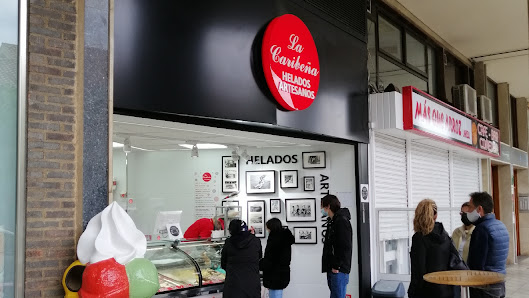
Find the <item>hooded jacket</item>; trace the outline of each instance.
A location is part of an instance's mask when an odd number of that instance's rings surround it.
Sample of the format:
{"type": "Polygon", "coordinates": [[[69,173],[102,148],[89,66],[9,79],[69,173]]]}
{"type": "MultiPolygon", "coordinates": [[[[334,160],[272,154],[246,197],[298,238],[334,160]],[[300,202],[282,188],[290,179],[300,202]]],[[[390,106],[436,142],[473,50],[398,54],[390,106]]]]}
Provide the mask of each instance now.
{"type": "Polygon", "coordinates": [[[478,270],[491,271],[506,274],[506,263],[509,251],[509,235],[508,231],[503,223],[495,218],[495,214],[487,214],[475,223],[476,227],[472,234],[468,258],[468,265],[471,270],[478,270]]]}
{"type": "Polygon", "coordinates": [[[346,208],[342,208],[334,214],[333,219],[329,218],[327,222],[328,224],[325,239],[322,258],[322,272],[332,272],[332,269],[336,269],[343,273],[349,274],[351,270],[352,248],[352,227],[350,222],[351,218],[350,211],[346,208]]]}
{"type": "Polygon", "coordinates": [[[259,261],[262,257],[262,249],[260,240],[247,231],[232,236],[226,240],[224,247],[222,251],[221,264],[222,268],[226,270],[226,277],[224,285],[223,297],[228,298],[261,298],[261,286],[259,270],[259,261]]]}
{"type": "Polygon", "coordinates": [[[291,246],[295,240],[291,232],[288,228],[281,229],[283,230],[271,232],[268,237],[267,245],[265,251],[264,257],[260,262],[260,270],[263,271],[263,284],[265,288],[277,290],[286,288],[290,281],[291,246]]]}
{"type": "Polygon", "coordinates": [[[420,297],[443,298],[453,298],[453,287],[451,286],[433,284],[428,282],[424,281],[423,276],[428,273],[449,270],[450,248],[452,244],[451,240],[441,223],[436,222],[433,230],[428,236],[418,232],[413,235],[411,251],[410,255],[411,259],[411,280],[408,292],[409,298],[420,297]]]}

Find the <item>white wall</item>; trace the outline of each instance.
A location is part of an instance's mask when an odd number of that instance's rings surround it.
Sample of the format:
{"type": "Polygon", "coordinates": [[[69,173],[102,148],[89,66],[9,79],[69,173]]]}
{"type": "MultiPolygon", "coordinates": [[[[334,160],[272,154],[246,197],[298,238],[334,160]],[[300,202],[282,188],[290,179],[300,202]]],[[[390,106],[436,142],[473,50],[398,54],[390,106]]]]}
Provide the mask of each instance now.
{"type": "MultiPolygon", "coordinates": [[[[266,220],[277,216],[285,225],[285,198],[316,198],[316,222],[288,223],[289,228],[312,226],[318,227],[318,245],[298,244],[293,246],[291,270],[291,283],[285,292],[285,297],[324,297],[329,295],[326,278],[321,272],[321,257],[323,246],[321,239],[322,223],[319,210],[321,196],[320,185],[320,174],[328,176],[331,194],[349,193],[351,195],[338,195],[343,205],[348,207],[352,215],[353,239],[353,256],[352,263],[354,267],[351,273],[348,291],[354,297],[358,295],[358,260],[357,239],[355,191],[355,173],[354,146],[331,144],[323,147],[312,147],[249,149],[248,153],[253,156],[269,156],[298,154],[298,164],[246,164],[241,159],[240,166],[240,193],[237,198],[243,210],[242,220],[247,220],[247,200],[266,200],[266,220]],[[245,172],[256,170],[276,170],[276,194],[246,195],[245,172]],[[326,151],[327,165],[326,169],[302,169],[302,151],[326,151]],[[280,189],[279,170],[298,170],[298,189],[280,189]],[[303,191],[303,176],[316,176],[316,191],[310,192],[303,191]],[[283,203],[281,214],[270,214],[269,200],[273,198],[281,198],[283,203]]],[[[129,213],[140,230],[147,234],[152,233],[156,212],[162,210],[183,210],[181,226],[185,230],[195,221],[194,206],[194,172],[213,171],[221,172],[221,156],[232,155],[230,150],[200,150],[200,157],[196,159],[190,158],[190,151],[175,151],[157,152],[135,151],[129,154],[129,195],[134,201],[133,205],[128,205],[129,213]]],[[[124,190],[125,181],[124,152],[119,148],[114,150],[114,176],[119,181],[113,197],[126,208],[126,201],[119,198],[119,193],[124,190]]],[[[218,191],[221,198],[227,195],[221,193],[221,181],[218,181],[218,191]]],[[[263,250],[266,245],[266,239],[262,239],[263,250]]]]}

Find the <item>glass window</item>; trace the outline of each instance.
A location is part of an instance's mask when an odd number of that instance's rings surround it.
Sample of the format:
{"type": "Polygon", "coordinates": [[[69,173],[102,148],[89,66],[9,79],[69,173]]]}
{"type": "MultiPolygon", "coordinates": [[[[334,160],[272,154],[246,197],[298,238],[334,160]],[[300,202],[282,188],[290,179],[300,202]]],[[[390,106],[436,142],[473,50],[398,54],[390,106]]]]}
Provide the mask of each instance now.
{"type": "Polygon", "coordinates": [[[410,73],[396,65],[381,57],[378,57],[379,65],[379,85],[385,88],[390,84],[392,84],[400,89],[405,86],[413,86],[423,91],[427,92],[427,82],[416,76],[410,73]]]}
{"type": "Polygon", "coordinates": [[[15,231],[16,197],[17,127],[17,96],[18,24],[18,0],[2,0],[0,4],[0,118],[0,135],[3,139],[0,143],[0,247],[0,297],[14,297],[15,251],[15,231]]]}
{"type": "Polygon", "coordinates": [[[437,96],[436,75],[436,71],[435,56],[435,52],[433,48],[432,47],[428,47],[428,80],[429,94],[434,95],[432,96],[437,96]]]}
{"type": "Polygon", "coordinates": [[[379,34],[379,48],[396,59],[402,62],[402,48],[401,33],[399,29],[390,23],[382,17],[379,16],[379,22],[378,26],[379,34]]]}
{"type": "Polygon", "coordinates": [[[488,79],[487,82],[487,87],[486,89],[487,97],[491,99],[491,106],[493,125],[498,128],[498,120],[497,105],[498,107],[497,98],[497,86],[492,80],[488,79]]]}
{"type": "Polygon", "coordinates": [[[376,43],[375,24],[374,22],[368,19],[367,26],[368,24],[368,62],[369,80],[369,84],[374,85],[376,85],[376,43]]]}
{"type": "Polygon", "coordinates": [[[426,56],[425,58],[426,50],[426,46],[415,38],[410,35],[406,32],[406,55],[407,63],[421,71],[426,73],[426,56]]]}
{"type": "Polygon", "coordinates": [[[511,118],[512,138],[512,147],[519,148],[518,136],[517,115],[517,100],[514,96],[510,96],[511,110],[511,118]]]}

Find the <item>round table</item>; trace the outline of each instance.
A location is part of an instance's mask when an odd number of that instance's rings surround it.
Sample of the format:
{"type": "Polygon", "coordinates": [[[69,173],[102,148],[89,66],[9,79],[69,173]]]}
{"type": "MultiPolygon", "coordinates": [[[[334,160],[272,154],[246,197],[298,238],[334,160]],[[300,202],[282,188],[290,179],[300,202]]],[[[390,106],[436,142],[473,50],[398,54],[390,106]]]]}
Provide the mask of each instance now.
{"type": "Polygon", "coordinates": [[[469,287],[476,287],[494,284],[503,282],[505,279],[505,275],[499,273],[486,271],[466,270],[455,270],[453,271],[443,271],[430,273],[423,276],[424,280],[431,283],[447,285],[461,286],[463,290],[462,292],[466,294],[466,297],[470,297],[469,292],[469,287]]]}

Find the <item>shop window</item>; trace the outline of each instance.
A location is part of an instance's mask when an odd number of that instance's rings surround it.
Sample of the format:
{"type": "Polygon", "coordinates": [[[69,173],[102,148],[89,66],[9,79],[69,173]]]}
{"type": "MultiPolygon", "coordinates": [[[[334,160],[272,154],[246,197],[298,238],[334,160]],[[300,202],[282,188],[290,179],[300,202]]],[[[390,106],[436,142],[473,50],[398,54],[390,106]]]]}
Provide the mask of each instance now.
{"type": "Polygon", "coordinates": [[[413,67],[422,72],[426,73],[426,46],[421,42],[412,36],[408,33],[406,33],[406,61],[408,65],[413,67]]]}
{"type": "Polygon", "coordinates": [[[393,25],[383,17],[379,16],[378,30],[379,38],[379,49],[385,53],[391,56],[399,61],[402,61],[402,42],[401,33],[400,29],[393,25]]]}
{"type": "Polygon", "coordinates": [[[487,80],[486,92],[486,96],[491,99],[492,120],[492,125],[498,128],[498,110],[497,89],[497,84],[489,78],[487,80]]]}
{"type": "Polygon", "coordinates": [[[432,96],[437,96],[436,80],[437,76],[437,74],[436,76],[437,70],[435,62],[436,61],[435,56],[435,50],[431,47],[429,45],[428,50],[428,66],[427,64],[428,72],[428,86],[429,94],[434,95],[432,96]]]}
{"type": "Polygon", "coordinates": [[[387,87],[390,84],[392,84],[399,88],[406,86],[413,86],[417,88],[426,92],[428,91],[428,87],[426,81],[412,74],[398,66],[381,57],[378,57],[379,67],[379,86],[387,87]]]}
{"type": "Polygon", "coordinates": [[[376,51],[376,35],[375,22],[368,19],[367,23],[368,29],[368,61],[369,83],[370,85],[375,86],[376,84],[376,56],[377,58],[376,51]]]}
{"type": "Polygon", "coordinates": [[[512,137],[512,147],[519,148],[518,136],[517,115],[517,106],[516,102],[517,102],[516,98],[514,96],[510,96],[511,110],[511,117],[512,137]]]}

